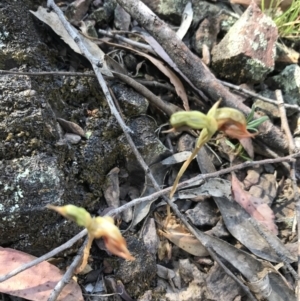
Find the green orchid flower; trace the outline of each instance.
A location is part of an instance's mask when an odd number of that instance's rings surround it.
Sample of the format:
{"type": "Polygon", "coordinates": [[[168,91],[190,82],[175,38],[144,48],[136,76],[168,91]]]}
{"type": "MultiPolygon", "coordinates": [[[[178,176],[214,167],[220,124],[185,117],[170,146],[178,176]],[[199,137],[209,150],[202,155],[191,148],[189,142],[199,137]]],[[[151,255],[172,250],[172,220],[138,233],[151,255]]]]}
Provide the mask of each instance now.
{"type": "Polygon", "coordinates": [[[177,188],[180,179],[187,168],[203,145],[208,142],[217,131],[221,131],[231,138],[240,139],[252,137],[256,135],[247,131],[247,121],[244,115],[238,110],[231,108],[218,108],[221,101],[220,100],[213,105],[213,106],[206,115],[197,111],[189,111],[177,112],[173,114],[170,119],[170,123],[175,131],[177,129],[186,126],[196,130],[202,130],[198,139],[197,140],[195,148],[189,158],[184,163],[178,173],[169,196],[172,198],[177,188]]]}

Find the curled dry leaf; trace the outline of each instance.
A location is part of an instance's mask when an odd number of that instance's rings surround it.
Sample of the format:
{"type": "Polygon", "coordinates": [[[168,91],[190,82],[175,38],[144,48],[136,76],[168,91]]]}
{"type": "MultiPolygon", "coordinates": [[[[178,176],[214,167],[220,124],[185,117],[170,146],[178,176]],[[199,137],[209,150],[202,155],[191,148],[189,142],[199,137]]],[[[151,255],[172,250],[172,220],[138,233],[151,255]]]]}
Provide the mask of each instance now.
{"type": "MultiPolygon", "coordinates": [[[[28,269],[5,281],[0,283],[0,292],[36,301],[47,301],[51,292],[64,275],[58,268],[51,264],[45,261],[28,269]]],[[[8,248],[0,248],[0,258],[1,274],[4,275],[24,264],[36,259],[36,257],[20,251],[8,248]]],[[[83,298],[81,290],[78,284],[73,279],[64,288],[56,300],[71,301],[76,300],[83,301],[83,298]]]]}
{"type": "Polygon", "coordinates": [[[115,167],[107,174],[104,186],[104,196],[109,207],[111,207],[116,208],[120,206],[120,194],[119,183],[119,179],[118,175],[120,171],[118,167],[115,167]]]}
{"type": "Polygon", "coordinates": [[[234,173],[232,175],[232,190],[235,201],[239,203],[250,215],[262,224],[271,232],[276,235],[278,234],[278,230],[276,225],[274,221],[275,217],[273,212],[270,207],[259,198],[253,196],[248,192],[242,189],[241,185],[234,173]]]}
{"type": "Polygon", "coordinates": [[[188,232],[184,226],[178,223],[177,223],[175,219],[171,217],[164,226],[163,230],[159,230],[159,234],[163,235],[165,237],[173,243],[182,249],[191,254],[197,256],[201,256],[201,257],[209,255],[208,251],[206,249],[201,243],[200,241],[196,239],[193,235],[188,232]]]}
{"type": "Polygon", "coordinates": [[[80,126],[73,122],[71,122],[61,118],[57,118],[57,120],[63,129],[67,132],[76,134],[84,138],[86,138],[85,132],[84,131],[80,126]]]}

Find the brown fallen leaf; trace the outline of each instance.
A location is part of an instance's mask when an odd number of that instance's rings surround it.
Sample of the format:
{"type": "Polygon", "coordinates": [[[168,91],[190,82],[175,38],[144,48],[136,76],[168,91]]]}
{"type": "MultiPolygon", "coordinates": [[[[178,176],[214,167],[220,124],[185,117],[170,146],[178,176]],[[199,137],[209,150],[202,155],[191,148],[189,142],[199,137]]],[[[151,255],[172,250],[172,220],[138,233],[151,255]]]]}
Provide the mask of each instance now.
{"type": "Polygon", "coordinates": [[[189,253],[193,255],[202,257],[206,256],[210,255],[209,254],[206,248],[202,245],[200,241],[196,239],[193,235],[189,233],[183,225],[178,223],[173,216],[166,221],[168,222],[164,224],[163,229],[158,231],[160,235],[162,235],[179,247],[189,253]]]}
{"type": "MultiPolygon", "coordinates": [[[[63,273],[58,268],[51,264],[45,261],[28,269],[5,281],[0,283],[0,292],[27,299],[37,301],[47,301],[51,292],[59,281],[61,280],[63,273]]],[[[4,248],[0,247],[0,258],[1,276],[6,274],[18,267],[35,259],[36,257],[20,251],[8,248],[4,248]]],[[[64,288],[57,300],[70,301],[76,300],[77,301],[84,301],[79,285],[72,279],[64,288]]]]}
{"type": "Polygon", "coordinates": [[[271,232],[276,235],[278,234],[278,230],[276,225],[274,221],[275,217],[273,212],[271,208],[261,199],[253,196],[248,192],[242,189],[241,185],[234,173],[232,173],[232,190],[235,201],[239,203],[251,216],[262,224],[271,232]]]}
{"type": "Polygon", "coordinates": [[[57,118],[57,120],[61,126],[65,131],[69,133],[73,133],[78,135],[84,138],[86,138],[86,136],[84,130],[77,124],[73,122],[69,121],[66,120],[61,118],[57,118]]]}

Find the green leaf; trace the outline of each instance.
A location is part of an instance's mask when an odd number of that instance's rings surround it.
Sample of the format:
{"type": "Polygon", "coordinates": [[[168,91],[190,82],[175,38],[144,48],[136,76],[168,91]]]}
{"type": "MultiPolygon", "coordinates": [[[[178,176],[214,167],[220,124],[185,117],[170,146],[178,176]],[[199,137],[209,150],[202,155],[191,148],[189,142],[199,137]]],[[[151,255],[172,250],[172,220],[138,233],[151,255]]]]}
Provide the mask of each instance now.
{"type": "Polygon", "coordinates": [[[255,112],[255,107],[256,109],[255,105],[252,105],[251,111],[247,117],[246,119],[247,125],[251,120],[252,122],[255,112]]]}
{"type": "Polygon", "coordinates": [[[259,118],[251,121],[247,124],[247,129],[252,130],[256,130],[260,124],[261,125],[264,122],[268,120],[269,118],[267,116],[263,116],[259,118]]]}

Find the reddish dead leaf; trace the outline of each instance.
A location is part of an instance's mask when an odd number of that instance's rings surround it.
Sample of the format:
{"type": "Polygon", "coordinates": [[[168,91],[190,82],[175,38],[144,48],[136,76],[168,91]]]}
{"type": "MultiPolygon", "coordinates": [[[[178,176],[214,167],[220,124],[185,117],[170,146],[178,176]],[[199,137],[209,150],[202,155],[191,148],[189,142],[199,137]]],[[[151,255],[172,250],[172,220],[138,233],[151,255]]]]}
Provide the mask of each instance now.
{"type": "MultiPolygon", "coordinates": [[[[47,301],[51,292],[59,281],[61,280],[63,273],[56,267],[45,261],[5,281],[0,283],[0,292],[27,299],[37,301],[47,301]]],[[[13,249],[0,247],[0,256],[1,276],[2,276],[22,265],[36,259],[35,257],[23,252],[13,249]]],[[[79,285],[72,279],[64,288],[57,300],[66,301],[71,301],[75,300],[80,301],[84,301],[79,285]]]]}
{"type": "Polygon", "coordinates": [[[240,183],[234,173],[232,173],[232,190],[235,201],[239,203],[251,216],[262,224],[271,232],[276,235],[278,234],[278,230],[276,225],[274,222],[275,217],[273,212],[269,206],[265,203],[264,203],[262,199],[253,196],[248,192],[243,190],[240,183]]]}

